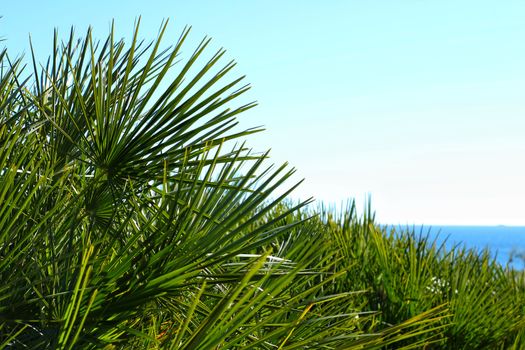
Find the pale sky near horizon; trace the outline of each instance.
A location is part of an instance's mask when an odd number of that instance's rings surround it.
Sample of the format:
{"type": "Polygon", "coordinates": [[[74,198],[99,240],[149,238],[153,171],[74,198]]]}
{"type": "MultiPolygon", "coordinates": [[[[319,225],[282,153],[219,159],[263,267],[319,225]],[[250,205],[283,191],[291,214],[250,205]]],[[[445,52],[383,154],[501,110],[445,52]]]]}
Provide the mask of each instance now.
{"type": "Polygon", "coordinates": [[[248,141],[256,151],[272,148],[271,156],[274,163],[287,161],[297,169],[297,178],[307,179],[295,193],[294,198],[314,197],[327,203],[337,205],[355,197],[360,208],[369,194],[379,222],[393,224],[462,225],[525,225],[525,1],[444,0],[294,1],[67,1],[49,1],[7,2],[0,7],[0,35],[12,56],[28,50],[28,36],[30,32],[38,55],[45,58],[50,52],[54,27],[65,35],[72,24],[80,35],[91,24],[97,37],[103,39],[113,18],[119,36],[130,37],[135,19],[142,15],[141,37],[154,40],[162,18],[171,18],[166,44],[175,42],[185,24],[193,25],[192,42],[185,46],[189,52],[204,35],[212,36],[215,47],[223,46],[238,63],[235,74],[245,74],[253,87],[246,98],[258,101],[259,106],[239,118],[243,127],[265,125],[266,131],[248,141]]]}

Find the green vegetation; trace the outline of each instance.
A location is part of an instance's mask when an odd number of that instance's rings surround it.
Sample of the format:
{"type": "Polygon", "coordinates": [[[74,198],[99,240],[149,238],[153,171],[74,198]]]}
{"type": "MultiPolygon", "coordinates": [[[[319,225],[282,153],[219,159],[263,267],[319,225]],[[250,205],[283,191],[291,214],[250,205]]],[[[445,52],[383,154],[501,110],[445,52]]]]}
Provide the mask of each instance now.
{"type": "Polygon", "coordinates": [[[228,78],[234,63],[221,64],[222,50],[202,63],[209,40],[205,39],[188,59],[177,62],[188,30],[170,50],[161,47],[164,25],[157,40],[151,44],[139,41],[137,31],[130,44],[114,40],[112,32],[103,43],[93,41],[90,32],[78,42],[73,35],[63,44],[55,37],[52,56],[42,67],[35,59],[25,68],[20,60],[10,60],[6,52],[1,53],[0,102],[0,348],[13,349],[409,349],[521,349],[525,347],[524,315],[525,297],[523,274],[497,265],[487,254],[458,249],[449,250],[411,231],[389,232],[375,224],[370,208],[359,217],[352,203],[344,213],[292,204],[284,198],[295,186],[276,196],[292,173],[286,166],[266,166],[267,154],[253,154],[241,141],[255,129],[236,131],[236,116],[254,105],[234,105],[248,88],[241,78],[228,78]]]}

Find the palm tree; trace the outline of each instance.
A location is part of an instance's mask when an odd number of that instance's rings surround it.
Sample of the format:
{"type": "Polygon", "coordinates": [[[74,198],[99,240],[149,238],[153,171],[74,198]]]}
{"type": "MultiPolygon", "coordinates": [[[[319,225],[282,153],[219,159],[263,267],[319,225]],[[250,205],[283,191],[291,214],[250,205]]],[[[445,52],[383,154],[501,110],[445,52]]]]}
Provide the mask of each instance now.
{"type": "Polygon", "coordinates": [[[61,44],[55,34],[52,55],[43,66],[33,57],[29,74],[21,60],[10,60],[6,52],[1,54],[2,68],[0,82],[0,348],[43,349],[214,349],[375,348],[433,330],[432,321],[441,319],[438,309],[364,337],[373,320],[369,313],[361,313],[353,291],[326,293],[327,287],[344,274],[316,230],[297,210],[306,204],[289,205],[282,201],[296,185],[291,186],[283,195],[272,196],[294,172],[286,166],[265,166],[266,154],[253,154],[241,140],[260,129],[238,130],[236,117],[256,104],[233,105],[249,87],[242,78],[228,78],[235,63],[221,64],[222,48],[201,66],[200,61],[210,39],[204,39],[187,60],[177,62],[190,28],[184,30],[175,46],[162,49],[161,42],[167,23],[162,24],[157,40],[150,43],[139,40],[137,26],[130,44],[114,39],[113,29],[104,42],[94,42],[90,29],[80,41],[71,33],[68,40],[61,44]]]}

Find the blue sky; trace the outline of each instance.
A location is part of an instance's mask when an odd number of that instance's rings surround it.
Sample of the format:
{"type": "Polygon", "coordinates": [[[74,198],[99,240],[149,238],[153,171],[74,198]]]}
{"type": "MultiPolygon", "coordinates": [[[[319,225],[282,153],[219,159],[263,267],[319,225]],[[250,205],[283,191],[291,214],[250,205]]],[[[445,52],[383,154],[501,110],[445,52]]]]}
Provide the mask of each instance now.
{"type": "Polygon", "coordinates": [[[416,224],[525,225],[525,22],[525,1],[372,0],[368,1],[96,1],[8,2],[0,9],[0,31],[11,54],[28,52],[28,34],[31,33],[38,56],[44,58],[50,51],[54,27],[65,35],[73,24],[80,34],[90,23],[100,39],[104,37],[113,18],[120,37],[129,37],[136,17],[142,15],[142,37],[154,39],[162,18],[171,18],[166,43],[175,42],[184,25],[193,25],[192,40],[187,47],[188,53],[204,35],[213,36],[215,48],[226,47],[229,57],[238,61],[237,74],[245,74],[253,87],[246,99],[259,101],[259,106],[240,119],[244,127],[264,125],[267,131],[251,139],[250,144],[256,150],[272,149],[272,160],[277,163],[287,161],[298,169],[296,178],[307,178],[295,194],[296,198],[315,197],[335,206],[354,197],[360,206],[369,194],[380,222],[395,224],[416,224]]]}

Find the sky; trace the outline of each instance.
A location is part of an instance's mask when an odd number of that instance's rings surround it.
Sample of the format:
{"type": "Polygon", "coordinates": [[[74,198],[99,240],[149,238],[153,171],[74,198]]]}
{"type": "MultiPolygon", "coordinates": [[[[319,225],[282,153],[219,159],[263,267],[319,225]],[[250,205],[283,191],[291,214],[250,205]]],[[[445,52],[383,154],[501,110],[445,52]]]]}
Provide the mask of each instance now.
{"type": "Polygon", "coordinates": [[[243,127],[264,125],[266,131],[249,139],[248,143],[256,152],[271,149],[271,158],[277,165],[286,161],[297,169],[295,180],[306,179],[293,195],[293,199],[306,199],[312,196],[330,206],[340,207],[353,198],[361,208],[370,197],[378,222],[399,225],[525,225],[525,20],[525,1],[415,0],[277,1],[273,0],[233,1],[61,1],[10,1],[0,6],[0,34],[11,55],[29,52],[28,37],[30,33],[38,57],[45,58],[50,53],[54,28],[66,35],[72,25],[81,34],[92,24],[96,37],[104,39],[114,18],[118,37],[130,38],[136,18],[141,15],[141,37],[155,39],[162,19],[170,18],[166,44],[175,43],[184,25],[193,25],[187,49],[190,53],[204,35],[212,36],[214,48],[224,47],[228,50],[227,57],[237,60],[236,75],[245,74],[252,87],[245,99],[258,101],[258,106],[239,118],[243,127]]]}

